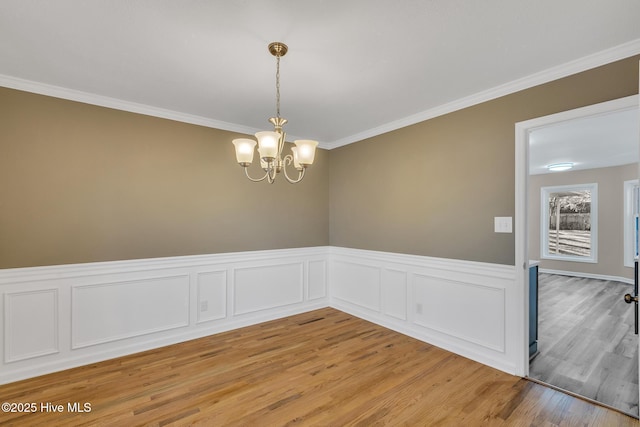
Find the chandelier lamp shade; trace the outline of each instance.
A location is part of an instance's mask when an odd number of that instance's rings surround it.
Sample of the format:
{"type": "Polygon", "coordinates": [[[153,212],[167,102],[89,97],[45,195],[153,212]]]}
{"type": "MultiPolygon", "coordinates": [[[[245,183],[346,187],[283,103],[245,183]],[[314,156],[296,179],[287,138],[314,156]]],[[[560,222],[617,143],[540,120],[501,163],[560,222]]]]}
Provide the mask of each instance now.
{"type": "Polygon", "coordinates": [[[286,134],[283,130],[283,126],[287,123],[287,119],[280,117],[280,58],[287,53],[288,47],[282,42],[272,42],[268,47],[270,53],[276,57],[276,117],[269,118],[269,122],[274,126],[274,131],[260,131],[255,134],[256,140],[248,138],[239,138],[232,141],[235,147],[236,159],[239,165],[244,168],[247,178],[254,182],[259,182],[265,180],[270,183],[274,182],[281,171],[288,183],[298,183],[303,179],[307,167],[313,164],[318,142],[313,140],[294,140],[295,146],[291,148],[291,153],[283,156],[286,134]],[[259,178],[254,178],[249,175],[248,167],[252,164],[256,148],[259,154],[260,164],[264,172],[263,176],[259,178]],[[287,172],[286,166],[292,167],[297,171],[297,176],[290,177],[287,172]]]}

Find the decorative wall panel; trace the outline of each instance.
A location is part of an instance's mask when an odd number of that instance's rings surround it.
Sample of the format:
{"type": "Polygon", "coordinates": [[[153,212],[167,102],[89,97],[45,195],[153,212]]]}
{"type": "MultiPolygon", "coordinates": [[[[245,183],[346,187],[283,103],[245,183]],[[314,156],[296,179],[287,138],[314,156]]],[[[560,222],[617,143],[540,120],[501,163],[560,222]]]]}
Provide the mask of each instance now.
{"type": "Polygon", "coordinates": [[[226,318],[227,294],[227,276],[226,271],[215,271],[213,272],[202,272],[197,274],[197,321],[198,323],[226,318]]]}
{"type": "Polygon", "coordinates": [[[81,286],[73,286],[72,291],[72,345],[74,349],[181,327],[188,326],[189,317],[189,276],[183,275],[81,286]]]}
{"type": "Polygon", "coordinates": [[[503,352],[505,348],[505,298],[503,289],[494,288],[467,283],[435,278],[424,275],[415,275],[413,280],[414,286],[414,301],[422,306],[422,313],[416,313],[415,318],[416,324],[459,338],[478,344],[493,350],[503,352]]]}
{"type": "Polygon", "coordinates": [[[58,346],[58,291],[54,289],[44,289],[36,291],[4,293],[4,317],[5,331],[4,335],[5,363],[13,362],[56,353],[59,351],[58,346]]]}
{"type": "Polygon", "coordinates": [[[339,299],[371,310],[380,311],[380,276],[381,272],[379,267],[350,261],[334,260],[333,265],[333,273],[331,283],[331,293],[332,299],[339,299]]]}
{"type": "Polygon", "coordinates": [[[407,276],[406,272],[402,271],[383,269],[381,273],[382,279],[381,283],[382,289],[382,313],[394,317],[401,320],[407,320],[407,276]]]}
{"type": "Polygon", "coordinates": [[[327,260],[313,260],[308,263],[309,272],[308,273],[308,299],[313,300],[327,297],[327,260]]]}
{"type": "Polygon", "coordinates": [[[235,270],[234,275],[234,315],[244,314],[303,302],[303,263],[268,265],[243,268],[235,270]]]}

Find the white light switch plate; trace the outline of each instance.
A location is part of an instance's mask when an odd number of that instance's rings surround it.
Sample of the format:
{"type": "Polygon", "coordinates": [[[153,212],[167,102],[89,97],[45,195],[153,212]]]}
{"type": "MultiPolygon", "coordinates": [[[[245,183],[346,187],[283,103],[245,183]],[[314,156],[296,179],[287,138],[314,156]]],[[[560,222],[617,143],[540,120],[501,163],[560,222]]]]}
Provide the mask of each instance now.
{"type": "Polygon", "coordinates": [[[496,233],[512,233],[512,217],[495,217],[494,220],[494,229],[496,233]]]}

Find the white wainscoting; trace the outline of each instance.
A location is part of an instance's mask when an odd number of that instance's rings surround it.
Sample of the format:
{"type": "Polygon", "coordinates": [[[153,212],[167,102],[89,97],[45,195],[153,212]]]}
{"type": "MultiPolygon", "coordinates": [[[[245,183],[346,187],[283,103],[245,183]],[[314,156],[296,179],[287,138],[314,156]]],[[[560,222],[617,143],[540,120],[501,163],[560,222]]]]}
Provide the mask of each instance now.
{"type": "Polygon", "coordinates": [[[201,337],[290,315],[330,306],[507,372],[515,373],[518,307],[515,298],[515,267],[508,266],[334,247],[317,247],[237,253],[0,270],[0,294],[4,311],[0,316],[0,331],[4,331],[0,344],[0,383],[5,383],[201,337]]]}
{"type": "Polygon", "coordinates": [[[518,342],[515,328],[518,311],[507,307],[508,303],[515,304],[515,267],[508,266],[352,249],[333,247],[332,252],[332,264],[330,280],[330,294],[331,306],[349,313],[504,371],[514,373],[518,342]]]}
{"type": "Polygon", "coordinates": [[[4,333],[1,341],[0,383],[5,383],[154,348],[328,306],[328,262],[331,248],[317,247],[210,255],[0,270],[0,293],[4,301],[0,327],[4,333]]]}

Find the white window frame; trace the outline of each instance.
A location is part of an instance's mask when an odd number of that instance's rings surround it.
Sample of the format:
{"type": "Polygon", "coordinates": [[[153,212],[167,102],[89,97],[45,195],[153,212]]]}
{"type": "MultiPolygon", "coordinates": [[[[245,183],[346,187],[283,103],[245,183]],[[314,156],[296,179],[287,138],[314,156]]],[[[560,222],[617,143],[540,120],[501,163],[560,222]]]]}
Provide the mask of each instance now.
{"type": "Polygon", "coordinates": [[[540,250],[542,259],[576,262],[593,263],[597,263],[598,233],[598,187],[597,183],[590,183],[588,184],[582,184],[542,187],[541,190],[541,222],[540,231],[541,245],[540,250]],[[590,214],[591,228],[591,253],[589,257],[561,254],[549,253],[549,243],[548,239],[549,235],[549,217],[548,200],[551,193],[571,191],[583,191],[585,190],[591,191],[591,210],[590,214]]]}
{"type": "Polygon", "coordinates": [[[635,215],[634,202],[634,189],[639,183],[639,179],[624,181],[624,267],[634,267],[634,261],[636,253],[635,241],[634,240],[635,235],[634,228],[635,215]]]}

